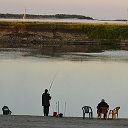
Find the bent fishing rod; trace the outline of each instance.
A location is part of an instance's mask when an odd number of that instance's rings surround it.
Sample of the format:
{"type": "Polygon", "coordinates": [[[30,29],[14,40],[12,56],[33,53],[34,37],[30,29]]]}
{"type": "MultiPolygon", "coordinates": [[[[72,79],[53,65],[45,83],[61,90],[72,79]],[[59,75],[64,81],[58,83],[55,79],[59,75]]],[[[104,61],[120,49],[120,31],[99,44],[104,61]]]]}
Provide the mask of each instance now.
{"type": "Polygon", "coordinates": [[[49,93],[51,89],[55,80],[57,73],[56,73],[53,78],[49,88],[49,93]]]}

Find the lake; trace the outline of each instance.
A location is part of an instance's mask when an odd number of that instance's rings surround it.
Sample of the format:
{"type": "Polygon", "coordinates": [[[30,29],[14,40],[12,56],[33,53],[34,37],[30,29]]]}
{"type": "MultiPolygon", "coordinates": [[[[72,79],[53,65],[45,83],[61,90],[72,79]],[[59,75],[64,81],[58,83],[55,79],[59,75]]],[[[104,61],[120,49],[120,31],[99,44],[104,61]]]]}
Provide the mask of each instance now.
{"type": "Polygon", "coordinates": [[[48,18],[36,19],[12,19],[0,18],[0,21],[9,21],[24,22],[68,22],[83,23],[101,23],[105,24],[103,23],[107,24],[105,23],[116,24],[127,24],[127,21],[118,21],[114,20],[116,21],[112,20],[114,21],[110,20],[96,20],[98,19],[94,20],[80,19],[74,19],[76,18],[72,19],[58,19],[54,18],[56,19],[52,18],[53,19],[48,18]]]}
{"type": "Polygon", "coordinates": [[[58,110],[57,104],[59,100],[59,112],[63,113],[65,116],[82,117],[82,106],[88,105],[92,107],[94,115],[94,117],[97,117],[96,108],[98,103],[104,98],[109,105],[110,109],[114,109],[116,106],[120,106],[121,108],[119,112],[119,118],[128,118],[128,112],[127,114],[128,106],[127,92],[128,88],[128,51],[106,51],[99,53],[72,53],[64,54],[58,57],[52,57],[44,55],[29,56],[26,52],[12,51],[10,52],[4,51],[0,53],[0,109],[5,105],[9,107],[13,115],[43,115],[43,110],[41,104],[41,96],[45,89],[49,89],[52,82],[54,78],[54,81],[50,91],[52,97],[51,101],[50,114],[51,116],[53,112],[58,110]]]}

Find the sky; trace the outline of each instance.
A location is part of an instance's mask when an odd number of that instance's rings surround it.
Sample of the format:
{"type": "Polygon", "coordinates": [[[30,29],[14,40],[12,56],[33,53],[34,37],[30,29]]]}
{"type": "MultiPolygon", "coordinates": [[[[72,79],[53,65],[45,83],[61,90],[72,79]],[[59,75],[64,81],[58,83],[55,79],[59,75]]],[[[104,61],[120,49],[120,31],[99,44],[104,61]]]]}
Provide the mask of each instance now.
{"type": "Polygon", "coordinates": [[[126,19],[128,16],[128,0],[0,0],[0,13],[20,13],[20,14],[24,13],[25,8],[26,10],[26,12],[30,14],[42,14],[40,15],[49,14],[75,14],[93,17],[93,18],[98,19],[126,19]]]}

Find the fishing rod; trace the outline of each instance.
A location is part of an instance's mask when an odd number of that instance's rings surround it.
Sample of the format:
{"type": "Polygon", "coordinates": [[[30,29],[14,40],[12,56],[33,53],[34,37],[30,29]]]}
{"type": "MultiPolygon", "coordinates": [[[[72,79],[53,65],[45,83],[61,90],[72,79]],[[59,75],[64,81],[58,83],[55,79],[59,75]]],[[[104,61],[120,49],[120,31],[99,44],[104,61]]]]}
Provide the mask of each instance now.
{"type": "Polygon", "coordinates": [[[53,78],[49,88],[49,93],[53,85],[53,83],[55,80],[57,73],[56,73],[53,78]]]}
{"type": "Polygon", "coordinates": [[[65,101],[64,111],[64,115],[65,117],[66,109],[66,103],[65,101]]]}

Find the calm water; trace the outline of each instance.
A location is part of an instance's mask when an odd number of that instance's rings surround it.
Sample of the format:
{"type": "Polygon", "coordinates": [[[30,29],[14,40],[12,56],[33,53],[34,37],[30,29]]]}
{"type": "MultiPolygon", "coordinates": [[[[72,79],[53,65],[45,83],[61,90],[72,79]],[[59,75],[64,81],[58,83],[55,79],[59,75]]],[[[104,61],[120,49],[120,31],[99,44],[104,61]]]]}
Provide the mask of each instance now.
{"type": "Polygon", "coordinates": [[[58,100],[60,105],[60,112],[64,113],[65,116],[82,116],[82,106],[87,105],[92,106],[94,115],[96,118],[96,107],[99,101],[103,98],[107,101],[110,106],[110,110],[117,106],[120,106],[119,117],[124,118],[128,118],[128,97],[127,99],[128,93],[127,94],[128,86],[128,51],[107,51],[102,53],[92,53],[88,54],[82,53],[76,53],[65,55],[61,57],[57,58],[58,57],[38,56],[34,57],[30,56],[22,56],[23,54],[19,52],[1,52],[0,55],[0,108],[6,105],[12,110],[12,114],[38,115],[42,115],[41,96],[45,88],[49,88],[54,76],[56,75],[55,80],[51,89],[50,93],[52,97],[50,110],[50,114],[57,110],[57,105],[58,100]]]}
{"type": "Polygon", "coordinates": [[[16,22],[21,21],[25,22],[23,21],[30,22],[71,22],[86,23],[105,23],[120,24],[127,24],[127,21],[109,21],[105,20],[107,21],[99,20],[93,20],[79,19],[46,19],[48,18],[44,19],[46,18],[42,19],[8,19],[0,18],[0,21],[18,21],[16,22]]]}

